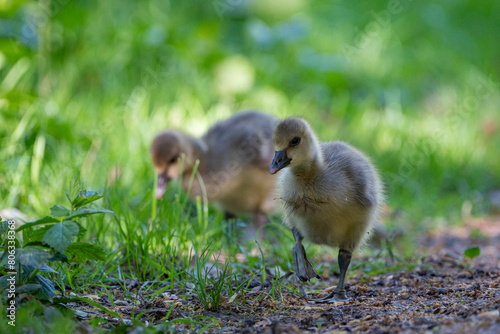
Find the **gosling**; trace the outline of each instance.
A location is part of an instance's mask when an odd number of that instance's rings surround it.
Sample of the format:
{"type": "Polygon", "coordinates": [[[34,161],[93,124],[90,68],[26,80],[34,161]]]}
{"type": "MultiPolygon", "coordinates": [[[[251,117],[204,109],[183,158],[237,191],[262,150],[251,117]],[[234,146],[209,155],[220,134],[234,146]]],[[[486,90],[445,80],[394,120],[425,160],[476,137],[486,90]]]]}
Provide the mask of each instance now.
{"type": "Polygon", "coordinates": [[[234,115],[227,119],[217,123],[212,127],[200,138],[196,138],[186,133],[175,130],[170,130],[159,133],[154,139],[151,146],[151,154],[154,166],[158,175],[156,195],[159,199],[163,197],[169,182],[180,177],[183,190],[187,192],[192,199],[205,196],[209,202],[213,202],[225,211],[227,218],[245,214],[253,214],[255,228],[261,227],[267,220],[267,213],[274,211],[276,204],[274,200],[276,196],[276,177],[268,173],[268,168],[273,158],[274,153],[272,135],[277,122],[276,118],[257,111],[245,111],[234,115]],[[192,178],[194,169],[197,175],[192,178]],[[196,166],[198,160],[200,164],[196,166]]]}
{"type": "Polygon", "coordinates": [[[348,144],[338,141],[320,143],[308,123],[301,118],[288,118],[279,123],[274,132],[273,139],[276,152],[269,173],[274,174],[283,169],[279,176],[278,191],[283,207],[285,224],[292,230],[295,241],[293,252],[295,274],[303,282],[320,277],[308,260],[302,243],[303,237],[316,244],[339,247],[338,259],[340,274],[338,286],[327,296],[313,301],[320,302],[331,302],[348,300],[344,285],[347,270],[350,264],[352,253],[359,248],[368,235],[373,224],[379,217],[383,200],[382,186],[378,174],[367,156],[348,144]]]}

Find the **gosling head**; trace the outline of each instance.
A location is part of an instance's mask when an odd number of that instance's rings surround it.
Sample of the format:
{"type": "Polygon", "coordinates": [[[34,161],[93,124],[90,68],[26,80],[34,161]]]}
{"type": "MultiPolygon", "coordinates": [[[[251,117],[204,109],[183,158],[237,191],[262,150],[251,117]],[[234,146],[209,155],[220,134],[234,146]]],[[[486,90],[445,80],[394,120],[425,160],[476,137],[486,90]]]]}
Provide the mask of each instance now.
{"type": "Polygon", "coordinates": [[[317,146],[318,146],[317,140],[309,125],[305,120],[298,118],[287,118],[278,124],[274,132],[273,139],[276,152],[269,173],[274,174],[286,167],[304,166],[311,163],[311,161],[318,152],[317,146]]]}
{"type": "Polygon", "coordinates": [[[183,152],[186,156],[190,155],[191,149],[186,141],[183,134],[176,131],[169,130],[159,133],[154,139],[151,146],[151,154],[154,166],[158,176],[156,194],[156,196],[159,200],[164,194],[170,181],[179,177],[181,172],[179,166],[179,160],[183,152]]]}

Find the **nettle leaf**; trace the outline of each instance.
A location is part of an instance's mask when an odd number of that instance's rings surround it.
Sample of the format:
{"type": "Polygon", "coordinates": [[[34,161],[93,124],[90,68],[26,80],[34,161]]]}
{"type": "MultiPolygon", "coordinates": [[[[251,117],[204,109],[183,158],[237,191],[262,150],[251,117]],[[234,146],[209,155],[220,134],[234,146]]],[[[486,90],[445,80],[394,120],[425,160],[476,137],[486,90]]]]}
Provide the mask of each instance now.
{"type": "Polygon", "coordinates": [[[35,281],[37,281],[41,287],[41,288],[37,295],[38,298],[48,300],[52,299],[55,293],[55,289],[54,285],[51,281],[44,277],[38,274],[35,277],[35,281]]]}
{"type": "Polygon", "coordinates": [[[35,226],[46,224],[51,224],[60,222],[59,221],[59,220],[55,218],[50,216],[47,216],[43,218],[35,221],[26,223],[19,227],[16,231],[19,232],[28,228],[32,228],[35,226]]]}
{"type": "Polygon", "coordinates": [[[470,247],[464,251],[464,256],[469,258],[472,259],[480,255],[480,251],[479,247],[470,247]]]}
{"type": "Polygon", "coordinates": [[[68,256],[64,254],[60,253],[55,253],[53,257],[49,259],[49,262],[56,262],[58,261],[68,263],[68,259],[67,261],[68,256]]]}
{"type": "MultiPolygon", "coordinates": [[[[52,249],[46,245],[45,245],[40,241],[34,241],[25,244],[25,248],[27,246],[33,246],[37,247],[41,249],[46,249],[47,251],[51,251],[52,249]]],[[[50,259],[49,260],[50,262],[50,259]]]]}
{"type": "MultiPolygon", "coordinates": [[[[15,264],[16,269],[20,263],[25,266],[30,267],[36,269],[40,269],[52,256],[48,250],[41,249],[37,247],[27,246],[27,247],[16,249],[15,264]]],[[[0,263],[6,265],[7,263],[7,256],[5,256],[0,263]]]]}
{"type": "Polygon", "coordinates": [[[79,242],[69,245],[67,251],[65,252],[69,254],[69,262],[82,262],[87,260],[104,261],[106,258],[106,253],[103,248],[97,245],[93,245],[86,243],[79,242]]]}
{"type": "Polygon", "coordinates": [[[45,234],[53,225],[51,224],[52,225],[45,226],[41,228],[37,229],[28,229],[23,232],[24,239],[26,244],[36,242],[41,242],[45,234]]]}
{"type": "MultiPolygon", "coordinates": [[[[65,305],[57,303],[55,303],[53,307],[50,307],[50,309],[54,309],[65,317],[69,318],[73,318],[81,313],[82,314],[87,314],[87,313],[83,311],[77,312],[74,310],[65,305]]],[[[47,318],[47,313],[45,316],[46,320],[47,318]]],[[[48,322],[50,323],[54,323],[53,320],[52,322],[48,322]]],[[[46,310],[49,309],[46,306],[46,310]]],[[[88,314],[86,318],[89,318],[88,314]]],[[[84,318],[86,317],[81,317],[84,318]]]]}
{"type": "Polygon", "coordinates": [[[77,234],[77,239],[79,240],[84,238],[85,234],[87,231],[87,229],[80,225],[80,229],[78,235],[77,234]]]}
{"type": "Polygon", "coordinates": [[[41,289],[41,285],[37,284],[25,284],[21,286],[17,288],[16,289],[16,294],[23,294],[30,293],[30,294],[36,291],[41,289]]]}
{"type": "Polygon", "coordinates": [[[114,212],[109,210],[103,209],[83,208],[79,208],[79,209],[74,211],[72,214],[65,218],[66,219],[70,219],[80,217],[86,217],[94,214],[103,213],[110,213],[114,214],[114,212]]]}
{"type": "Polygon", "coordinates": [[[47,272],[54,273],[58,274],[58,272],[53,269],[45,264],[40,269],[39,271],[42,272],[47,272]]]}
{"type": "Polygon", "coordinates": [[[80,177],[78,175],[74,180],[71,185],[71,188],[69,197],[67,193],[68,200],[69,198],[70,203],[74,203],[73,202],[81,191],[82,191],[83,187],[80,181],[80,177]]]}
{"type": "Polygon", "coordinates": [[[72,200],[71,195],[65,192],[64,193],[70,204],[71,202],[72,204],[72,200]]]}
{"type": "Polygon", "coordinates": [[[42,240],[43,243],[46,244],[55,250],[62,253],[66,250],[69,244],[71,244],[73,237],[77,235],[79,230],[79,226],[76,222],[69,220],[65,220],[51,227],[45,234],[42,240]]]}
{"type": "Polygon", "coordinates": [[[76,209],[76,208],[80,208],[82,206],[95,201],[103,197],[101,194],[100,196],[97,192],[84,190],[79,192],[77,197],[73,199],[72,203],[72,207],[76,209]]]}
{"type": "Polygon", "coordinates": [[[0,230],[0,234],[4,234],[8,232],[9,228],[8,223],[8,221],[4,220],[6,221],[1,221],[0,230]]]}
{"type": "MultiPolygon", "coordinates": [[[[0,291],[2,291],[10,285],[12,281],[10,281],[12,275],[5,275],[1,277],[0,278],[0,291]]],[[[18,277],[16,273],[15,276],[14,274],[16,285],[18,282],[18,277]]]]}
{"type": "Polygon", "coordinates": [[[69,215],[70,214],[70,210],[65,207],[61,205],[57,205],[50,208],[51,214],[51,216],[56,217],[64,217],[69,215]]]}

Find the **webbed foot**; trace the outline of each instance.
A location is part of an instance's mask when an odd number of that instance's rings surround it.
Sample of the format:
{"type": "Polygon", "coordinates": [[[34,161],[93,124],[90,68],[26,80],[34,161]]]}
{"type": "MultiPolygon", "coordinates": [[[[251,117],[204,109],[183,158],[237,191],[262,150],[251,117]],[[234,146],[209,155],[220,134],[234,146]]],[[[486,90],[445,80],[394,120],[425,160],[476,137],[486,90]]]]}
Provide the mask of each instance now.
{"type": "Polygon", "coordinates": [[[350,300],[347,296],[345,292],[345,290],[339,291],[338,292],[337,289],[328,294],[327,296],[317,299],[311,299],[308,301],[319,303],[329,303],[344,302],[350,300]]]}

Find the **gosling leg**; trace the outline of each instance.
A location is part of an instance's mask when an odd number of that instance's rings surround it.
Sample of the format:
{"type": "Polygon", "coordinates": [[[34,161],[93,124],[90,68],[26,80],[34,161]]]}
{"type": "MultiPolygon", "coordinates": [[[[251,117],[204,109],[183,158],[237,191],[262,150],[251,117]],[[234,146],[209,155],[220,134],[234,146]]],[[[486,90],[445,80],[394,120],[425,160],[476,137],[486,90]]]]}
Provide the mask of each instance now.
{"type": "Polygon", "coordinates": [[[318,299],[314,299],[310,301],[318,302],[327,303],[332,303],[340,301],[345,301],[349,299],[346,294],[344,287],[344,283],[348,267],[349,267],[352,255],[352,252],[340,248],[338,255],[338,260],[340,271],[340,277],[339,282],[337,286],[334,291],[332,291],[328,296],[318,299]]]}
{"type": "Polygon", "coordinates": [[[295,244],[293,248],[294,268],[296,276],[303,282],[305,282],[313,278],[321,278],[316,271],[312,266],[308,260],[306,254],[305,250],[301,242],[303,239],[303,237],[297,229],[292,229],[295,241],[295,244]]]}

